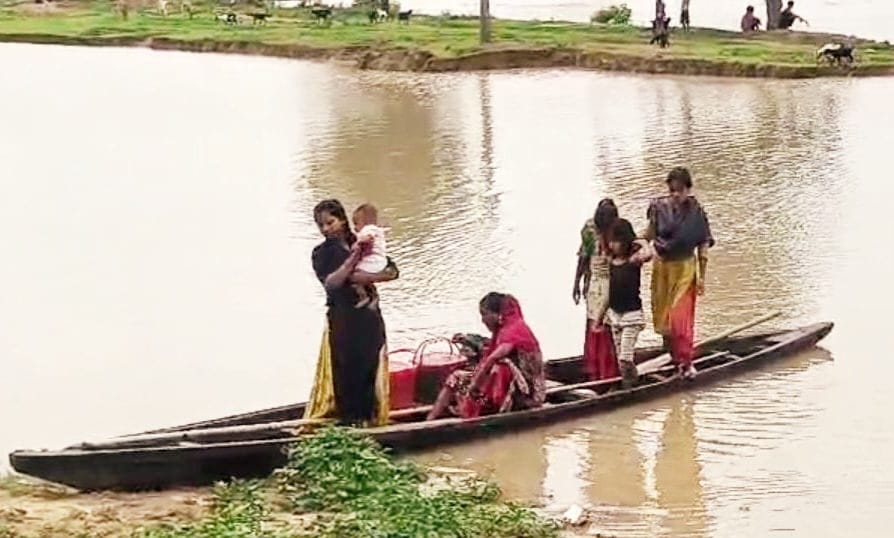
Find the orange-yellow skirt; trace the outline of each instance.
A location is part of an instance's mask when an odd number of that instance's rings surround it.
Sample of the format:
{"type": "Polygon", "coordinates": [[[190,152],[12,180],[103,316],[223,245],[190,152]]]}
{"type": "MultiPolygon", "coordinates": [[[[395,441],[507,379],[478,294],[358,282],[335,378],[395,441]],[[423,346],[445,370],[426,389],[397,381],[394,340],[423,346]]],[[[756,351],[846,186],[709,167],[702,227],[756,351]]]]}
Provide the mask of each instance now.
{"type": "Polygon", "coordinates": [[[695,311],[697,291],[698,267],[697,259],[694,255],[682,260],[668,261],[656,258],[653,264],[652,281],[651,285],[653,321],[656,332],[664,336],[670,345],[670,349],[674,362],[685,367],[691,364],[693,358],[695,311]]]}

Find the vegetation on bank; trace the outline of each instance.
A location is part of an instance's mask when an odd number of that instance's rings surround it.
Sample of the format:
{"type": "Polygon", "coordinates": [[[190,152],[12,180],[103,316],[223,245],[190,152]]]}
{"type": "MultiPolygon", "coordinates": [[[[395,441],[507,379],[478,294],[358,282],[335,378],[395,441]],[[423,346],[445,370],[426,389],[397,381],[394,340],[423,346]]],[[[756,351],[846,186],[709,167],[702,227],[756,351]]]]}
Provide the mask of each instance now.
{"type": "Polygon", "coordinates": [[[630,25],[632,18],[632,9],[626,4],[611,5],[595,12],[591,17],[591,23],[596,23],[616,25],[630,25]]]}
{"type": "MultiPolygon", "coordinates": [[[[242,7],[237,10],[246,15],[238,25],[227,25],[215,18],[217,8],[196,6],[192,18],[178,11],[177,2],[170,2],[168,17],[161,16],[154,7],[148,6],[124,19],[115,12],[111,2],[101,1],[96,3],[52,4],[48,8],[36,9],[34,3],[0,8],[0,40],[45,41],[52,37],[60,42],[125,43],[155,38],[190,43],[244,44],[274,47],[303,47],[319,51],[384,50],[415,50],[441,58],[455,58],[483,51],[556,49],[653,61],[706,62],[747,67],[766,66],[817,70],[816,48],[831,38],[820,34],[783,32],[761,33],[749,36],[727,31],[696,29],[690,32],[673,31],[670,49],[660,50],[648,44],[649,30],[622,24],[587,24],[559,22],[494,20],[493,43],[483,50],[478,41],[478,22],[476,18],[445,15],[432,17],[414,15],[408,25],[396,21],[370,23],[365,8],[335,10],[330,21],[321,23],[314,20],[309,9],[274,8],[266,24],[254,24],[247,14],[267,8],[242,7]]],[[[861,42],[857,50],[859,70],[894,69],[894,49],[887,43],[861,42]]]]}
{"type": "MultiPolygon", "coordinates": [[[[495,485],[472,474],[439,475],[410,463],[396,461],[372,440],[343,429],[330,427],[301,442],[292,449],[288,465],[264,481],[236,481],[214,487],[209,509],[196,520],[120,529],[118,536],[137,538],[295,538],[306,537],[339,538],[347,536],[361,538],[552,538],[558,535],[558,526],[525,507],[501,500],[501,493],[495,485]]],[[[0,538],[28,538],[45,535],[40,532],[25,534],[0,526],[0,538]]]]}

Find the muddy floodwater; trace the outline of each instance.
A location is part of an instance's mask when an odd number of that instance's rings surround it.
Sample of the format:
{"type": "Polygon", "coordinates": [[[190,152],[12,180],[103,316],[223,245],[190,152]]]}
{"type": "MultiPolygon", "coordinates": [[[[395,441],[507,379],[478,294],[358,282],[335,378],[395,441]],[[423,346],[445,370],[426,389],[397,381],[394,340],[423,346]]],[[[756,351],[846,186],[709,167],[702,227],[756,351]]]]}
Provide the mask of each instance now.
{"type": "Polygon", "coordinates": [[[391,347],[411,346],[428,337],[482,329],[477,318],[477,299],[491,289],[516,293],[549,358],[576,354],[581,348],[585,312],[570,299],[579,228],[603,195],[616,198],[624,216],[641,225],[648,198],[662,192],[662,176],[673,164],[689,165],[718,242],[711,255],[706,295],[698,307],[699,334],[706,336],[776,309],[784,311],[776,327],[832,320],[837,326],[821,347],[719,384],[604,414],[416,456],[423,461],[465,465],[492,474],[511,496],[562,508],[575,503],[591,507],[598,527],[618,536],[883,536],[893,523],[894,479],[887,448],[894,442],[890,309],[894,295],[890,266],[891,156],[894,80],[762,81],[630,76],[561,70],[432,76],[359,72],[320,63],[131,50],[2,45],[0,97],[0,248],[0,453],[23,447],[47,447],[302,400],[307,396],[322,327],[324,295],[310,268],[310,251],[319,240],[310,212],[317,200],[334,195],[352,206],[367,200],[380,207],[403,278],[381,287],[391,347]]]}

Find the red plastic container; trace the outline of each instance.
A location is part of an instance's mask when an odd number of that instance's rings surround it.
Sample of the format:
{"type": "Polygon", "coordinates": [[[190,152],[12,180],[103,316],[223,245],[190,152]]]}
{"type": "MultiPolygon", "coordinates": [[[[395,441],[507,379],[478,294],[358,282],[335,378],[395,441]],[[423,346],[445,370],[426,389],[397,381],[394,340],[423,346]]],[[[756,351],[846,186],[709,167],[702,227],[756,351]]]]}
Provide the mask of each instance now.
{"type": "Polygon", "coordinates": [[[390,399],[390,409],[403,409],[415,406],[415,396],[417,377],[416,351],[409,349],[399,349],[389,353],[388,358],[389,363],[390,399]]]}
{"type": "Polygon", "coordinates": [[[433,403],[446,380],[453,371],[467,364],[468,359],[460,353],[456,345],[446,338],[438,338],[425,341],[417,349],[415,358],[417,366],[415,398],[417,402],[425,404],[433,403]],[[439,342],[446,343],[447,351],[429,351],[428,349],[431,345],[439,342]]]}

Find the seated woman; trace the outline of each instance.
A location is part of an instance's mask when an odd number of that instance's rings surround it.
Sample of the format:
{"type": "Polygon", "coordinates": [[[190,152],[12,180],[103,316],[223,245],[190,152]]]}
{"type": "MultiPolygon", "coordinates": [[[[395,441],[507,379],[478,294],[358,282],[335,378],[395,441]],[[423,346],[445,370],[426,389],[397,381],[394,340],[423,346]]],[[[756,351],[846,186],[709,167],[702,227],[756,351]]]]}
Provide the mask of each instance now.
{"type": "Polygon", "coordinates": [[[473,418],[485,414],[501,413],[513,410],[539,407],[545,402],[545,379],[542,356],[538,341],[524,320],[519,303],[510,295],[492,292],[482,299],[479,306],[482,321],[492,334],[491,339],[473,335],[456,335],[453,340],[463,346],[463,353],[472,358],[474,369],[455,371],[447,380],[427,418],[431,420],[441,417],[449,409],[452,414],[466,418],[473,418]]]}

